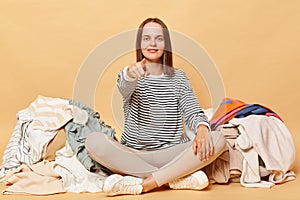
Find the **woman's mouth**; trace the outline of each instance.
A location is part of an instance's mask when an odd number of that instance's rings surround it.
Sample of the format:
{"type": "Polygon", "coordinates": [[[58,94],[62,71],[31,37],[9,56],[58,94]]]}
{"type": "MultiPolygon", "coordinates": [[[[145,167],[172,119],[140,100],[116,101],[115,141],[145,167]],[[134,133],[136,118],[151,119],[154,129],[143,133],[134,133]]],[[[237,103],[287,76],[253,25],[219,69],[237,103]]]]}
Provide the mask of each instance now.
{"type": "Polygon", "coordinates": [[[150,48],[152,49],[148,49],[146,50],[151,53],[155,53],[159,50],[158,49],[154,49],[150,48]]]}

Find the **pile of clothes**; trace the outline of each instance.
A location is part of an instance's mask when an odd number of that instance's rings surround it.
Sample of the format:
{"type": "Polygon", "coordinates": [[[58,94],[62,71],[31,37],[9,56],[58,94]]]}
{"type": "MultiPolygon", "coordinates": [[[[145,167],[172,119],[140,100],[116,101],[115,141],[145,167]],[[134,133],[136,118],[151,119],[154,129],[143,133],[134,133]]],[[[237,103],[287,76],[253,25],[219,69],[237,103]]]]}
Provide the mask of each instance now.
{"type": "Polygon", "coordinates": [[[25,193],[41,195],[68,192],[101,192],[103,181],[110,173],[110,171],[98,163],[91,159],[86,150],[84,145],[86,137],[93,132],[101,132],[115,138],[115,130],[100,119],[100,115],[83,103],[79,101],[57,98],[40,96],[25,109],[21,110],[17,113],[17,123],[5,150],[0,169],[0,175],[1,181],[6,183],[9,187],[4,190],[2,194],[8,194],[25,193]]]}
{"type": "Polygon", "coordinates": [[[239,100],[230,98],[225,98],[221,103],[216,110],[211,111],[210,125],[213,131],[219,131],[224,135],[227,142],[227,150],[215,161],[210,165],[205,168],[206,172],[212,181],[218,183],[226,183],[232,181],[240,182],[244,187],[258,187],[269,188],[277,184],[287,182],[295,179],[296,175],[292,170],[294,166],[296,157],[295,148],[292,136],[280,117],[273,111],[265,106],[257,104],[247,104],[239,100]]]}

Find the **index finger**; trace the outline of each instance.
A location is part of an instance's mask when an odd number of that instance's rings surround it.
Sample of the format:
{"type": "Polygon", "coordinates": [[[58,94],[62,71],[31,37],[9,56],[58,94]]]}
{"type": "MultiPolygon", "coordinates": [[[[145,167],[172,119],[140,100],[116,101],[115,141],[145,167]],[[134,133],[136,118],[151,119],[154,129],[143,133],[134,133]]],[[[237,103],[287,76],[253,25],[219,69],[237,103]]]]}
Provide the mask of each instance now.
{"type": "Polygon", "coordinates": [[[144,71],[146,72],[146,65],[147,61],[144,57],[141,62],[140,60],[140,63],[144,71]]]}
{"type": "Polygon", "coordinates": [[[146,58],[144,58],[140,61],[141,65],[146,65],[147,61],[146,58]]]}
{"type": "Polygon", "coordinates": [[[139,63],[142,68],[144,72],[144,77],[145,77],[149,75],[150,75],[150,73],[147,68],[146,66],[147,62],[147,59],[144,58],[143,60],[139,62],[139,63]]]}

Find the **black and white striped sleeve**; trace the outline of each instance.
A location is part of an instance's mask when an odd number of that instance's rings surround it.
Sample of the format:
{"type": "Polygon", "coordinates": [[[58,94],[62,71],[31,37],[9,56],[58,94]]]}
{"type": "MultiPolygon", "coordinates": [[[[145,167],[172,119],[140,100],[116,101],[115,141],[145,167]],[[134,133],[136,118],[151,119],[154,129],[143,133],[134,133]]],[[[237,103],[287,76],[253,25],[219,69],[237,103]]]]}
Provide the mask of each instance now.
{"type": "Polygon", "coordinates": [[[210,129],[210,127],[206,116],[204,112],[200,106],[195,95],[193,91],[190,83],[184,72],[182,72],[181,87],[179,99],[179,108],[183,114],[184,116],[184,120],[186,124],[192,131],[196,133],[197,129],[197,128],[200,124],[204,124],[205,125],[210,129]]]}
{"type": "Polygon", "coordinates": [[[125,68],[118,73],[117,85],[120,92],[123,98],[123,101],[125,104],[129,102],[132,94],[134,91],[137,84],[137,79],[130,79],[130,77],[126,76],[126,72],[127,66],[125,68]]]}

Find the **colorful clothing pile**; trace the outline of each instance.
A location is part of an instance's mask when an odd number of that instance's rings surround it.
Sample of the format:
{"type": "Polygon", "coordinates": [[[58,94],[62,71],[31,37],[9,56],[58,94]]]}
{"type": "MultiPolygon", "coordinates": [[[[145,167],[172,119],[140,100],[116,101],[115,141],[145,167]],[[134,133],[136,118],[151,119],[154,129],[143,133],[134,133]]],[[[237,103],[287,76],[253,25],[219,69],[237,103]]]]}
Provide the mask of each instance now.
{"type": "Polygon", "coordinates": [[[275,112],[265,106],[257,104],[247,104],[239,100],[231,98],[224,98],[215,112],[210,121],[210,125],[212,130],[214,130],[219,126],[228,122],[233,118],[243,118],[248,116],[249,115],[260,115],[273,116],[278,118],[281,119],[275,112]]]}
{"type": "Polygon", "coordinates": [[[218,107],[210,120],[211,129],[219,131],[222,133],[227,141],[227,151],[209,166],[206,169],[212,180],[219,183],[226,183],[233,180],[238,180],[244,187],[265,187],[269,188],[279,183],[294,180],[296,176],[292,169],[294,165],[296,156],[295,147],[292,136],[280,117],[273,111],[265,106],[257,104],[247,104],[239,100],[230,98],[225,98],[218,107]]]}

